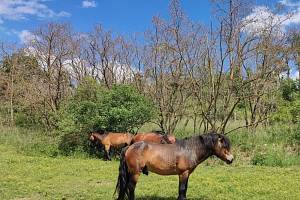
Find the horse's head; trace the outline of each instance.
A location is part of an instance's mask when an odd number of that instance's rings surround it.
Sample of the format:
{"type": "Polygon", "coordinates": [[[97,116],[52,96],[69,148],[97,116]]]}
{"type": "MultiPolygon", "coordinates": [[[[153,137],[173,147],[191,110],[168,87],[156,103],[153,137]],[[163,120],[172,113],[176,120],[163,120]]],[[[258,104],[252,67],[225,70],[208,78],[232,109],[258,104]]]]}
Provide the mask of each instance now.
{"type": "Polygon", "coordinates": [[[164,144],[174,144],[176,141],[176,139],[174,135],[163,135],[159,134],[161,138],[161,143],[164,144]]]}
{"type": "Polygon", "coordinates": [[[169,134],[168,136],[167,134],[167,138],[171,144],[174,144],[176,141],[176,139],[175,135],[171,134],[169,134]]]}
{"type": "Polygon", "coordinates": [[[91,133],[89,139],[89,140],[94,142],[95,141],[95,137],[94,134],[96,133],[91,133]]]}
{"type": "Polygon", "coordinates": [[[217,156],[219,158],[224,161],[228,164],[230,164],[232,163],[234,158],[230,151],[230,142],[228,138],[225,135],[221,134],[216,134],[215,138],[214,136],[213,147],[213,154],[217,156]]]}

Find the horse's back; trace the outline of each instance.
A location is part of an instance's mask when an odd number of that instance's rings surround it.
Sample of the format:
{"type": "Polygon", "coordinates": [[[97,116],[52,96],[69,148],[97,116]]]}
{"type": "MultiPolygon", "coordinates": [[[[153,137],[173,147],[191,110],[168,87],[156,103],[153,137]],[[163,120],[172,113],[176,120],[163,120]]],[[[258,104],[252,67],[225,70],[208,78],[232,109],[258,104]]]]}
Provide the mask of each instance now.
{"type": "Polygon", "coordinates": [[[161,143],[161,140],[162,138],[160,134],[152,133],[140,133],[136,134],[133,138],[133,143],[139,142],[142,141],[157,143],[161,143]]]}
{"type": "Polygon", "coordinates": [[[116,146],[124,144],[130,144],[132,137],[133,136],[129,133],[120,133],[110,132],[106,138],[105,138],[111,145],[116,146]]]}

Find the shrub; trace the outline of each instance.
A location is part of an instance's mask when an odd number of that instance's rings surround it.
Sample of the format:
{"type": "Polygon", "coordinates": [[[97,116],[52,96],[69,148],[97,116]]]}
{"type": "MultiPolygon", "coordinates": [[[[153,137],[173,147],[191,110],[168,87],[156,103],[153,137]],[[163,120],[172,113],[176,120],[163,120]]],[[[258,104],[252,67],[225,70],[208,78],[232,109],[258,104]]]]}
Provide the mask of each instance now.
{"type": "Polygon", "coordinates": [[[284,79],[281,83],[280,92],[282,92],[278,95],[277,102],[276,112],[271,115],[271,122],[279,122],[290,123],[291,121],[294,123],[300,123],[300,101],[299,90],[297,86],[299,81],[295,81],[291,79],[284,79]]]}
{"type": "Polygon", "coordinates": [[[283,99],[287,101],[291,101],[289,102],[296,100],[294,99],[298,96],[297,94],[298,92],[297,83],[298,85],[297,81],[296,81],[292,79],[284,79],[281,83],[281,88],[280,88],[282,93],[282,95],[281,93],[283,99]]]}
{"type": "Polygon", "coordinates": [[[251,164],[254,165],[261,165],[259,166],[265,165],[267,157],[265,154],[255,154],[251,160],[251,164]]]}
{"type": "Polygon", "coordinates": [[[124,85],[114,86],[106,95],[103,100],[101,107],[103,114],[103,118],[105,118],[104,122],[106,123],[103,127],[109,130],[118,131],[126,131],[131,130],[135,128],[138,128],[151,119],[154,113],[154,105],[146,98],[138,93],[132,86],[124,85]]]}
{"type": "Polygon", "coordinates": [[[290,109],[290,111],[292,118],[292,122],[295,123],[300,124],[300,100],[298,100],[294,102],[290,109]]]}
{"type": "Polygon", "coordinates": [[[90,131],[98,129],[103,129],[111,131],[129,131],[135,128],[138,128],[151,119],[154,113],[154,107],[150,100],[139,94],[135,88],[129,85],[116,85],[110,90],[102,88],[101,85],[92,79],[88,78],[81,83],[76,90],[74,97],[64,104],[60,111],[60,118],[58,121],[59,133],[62,135],[60,149],[65,154],[70,154],[78,148],[86,152],[91,150],[86,142],[87,138],[87,135],[90,131]]]}
{"type": "Polygon", "coordinates": [[[87,150],[86,148],[88,148],[88,143],[89,145],[87,134],[71,133],[67,133],[69,134],[62,135],[60,141],[58,148],[61,154],[67,156],[73,155],[76,152],[83,152],[87,150]]]}

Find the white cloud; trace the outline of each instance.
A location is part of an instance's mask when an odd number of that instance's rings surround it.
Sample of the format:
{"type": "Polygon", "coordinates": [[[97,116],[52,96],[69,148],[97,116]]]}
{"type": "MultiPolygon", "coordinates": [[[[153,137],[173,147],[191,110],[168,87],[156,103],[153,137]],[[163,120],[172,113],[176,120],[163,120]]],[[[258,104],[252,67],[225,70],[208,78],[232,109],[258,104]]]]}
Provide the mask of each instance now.
{"type": "Polygon", "coordinates": [[[300,2],[292,2],[288,0],[280,0],[279,3],[281,3],[283,5],[291,7],[299,6],[300,4],[300,2]]]}
{"type": "Polygon", "coordinates": [[[243,28],[245,32],[258,35],[262,34],[267,31],[268,32],[272,30],[273,34],[277,34],[281,35],[283,33],[284,29],[284,25],[289,17],[288,15],[280,14],[274,14],[268,7],[262,6],[257,6],[252,9],[252,13],[245,17],[243,21],[244,22],[244,26],[243,28]]]}
{"type": "Polygon", "coordinates": [[[27,44],[31,42],[35,39],[35,37],[30,31],[26,30],[22,30],[21,32],[17,32],[17,34],[22,44],[27,44]]]}
{"type": "Polygon", "coordinates": [[[2,20],[2,24],[5,20],[20,20],[25,19],[30,16],[41,18],[45,18],[62,17],[70,16],[70,13],[64,11],[58,12],[56,12],[51,9],[45,4],[45,0],[0,0],[0,24],[2,20]]]}
{"type": "Polygon", "coordinates": [[[300,1],[296,2],[292,2],[288,0],[282,0],[278,2],[280,3],[288,8],[292,14],[291,18],[286,21],[285,24],[286,25],[295,24],[300,23],[300,1]]]}
{"type": "Polygon", "coordinates": [[[84,0],[83,2],[82,0],[82,7],[85,8],[95,8],[97,6],[95,1],[88,0],[84,0]]]}
{"type": "Polygon", "coordinates": [[[292,24],[299,24],[300,22],[300,1],[280,0],[281,1],[277,1],[284,6],[285,6],[287,12],[275,13],[268,7],[264,6],[256,6],[252,9],[252,13],[251,13],[246,17],[244,19],[244,23],[246,24],[244,28],[246,32],[250,33],[248,32],[259,34],[264,30],[270,30],[271,27],[274,32],[273,28],[277,26],[277,32],[284,32],[286,27],[292,24]]]}

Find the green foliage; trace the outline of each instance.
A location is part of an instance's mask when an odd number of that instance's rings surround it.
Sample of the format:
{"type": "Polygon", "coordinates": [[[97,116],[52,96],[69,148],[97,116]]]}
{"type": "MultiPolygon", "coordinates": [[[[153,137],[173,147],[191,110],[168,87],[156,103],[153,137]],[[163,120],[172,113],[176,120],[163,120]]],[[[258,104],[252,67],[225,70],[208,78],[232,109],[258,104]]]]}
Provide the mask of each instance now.
{"type": "MultiPolygon", "coordinates": [[[[13,90],[13,103],[12,107],[14,111],[14,122],[16,126],[31,128],[35,128],[46,127],[43,121],[45,117],[44,113],[45,109],[44,99],[40,98],[41,96],[32,91],[38,91],[34,89],[39,82],[36,80],[40,80],[45,74],[44,70],[38,65],[38,61],[34,57],[26,55],[21,51],[3,59],[0,64],[0,97],[0,114],[10,120],[10,115],[9,111],[11,107],[10,102],[10,95],[13,90]],[[13,85],[10,83],[13,79],[13,85]]],[[[49,124],[51,120],[48,117],[49,124]]],[[[48,112],[52,112],[49,109],[48,112]]]]}
{"type": "Polygon", "coordinates": [[[246,163],[253,165],[268,166],[277,166],[282,167],[294,165],[300,165],[299,148],[299,127],[295,125],[285,124],[279,124],[275,126],[259,128],[256,132],[245,131],[235,132],[229,135],[232,142],[233,148],[237,158],[237,162],[246,163]]]}
{"type": "Polygon", "coordinates": [[[102,91],[103,92],[106,90],[99,84],[98,84],[96,80],[91,77],[85,77],[80,83],[76,89],[74,96],[73,101],[78,102],[85,101],[87,100],[92,102],[96,102],[100,100],[102,95],[102,91]]]}
{"type": "Polygon", "coordinates": [[[106,95],[103,100],[101,107],[106,120],[105,128],[109,130],[118,131],[126,131],[131,130],[135,128],[138,128],[153,117],[154,111],[154,105],[147,99],[136,91],[136,89],[131,86],[123,85],[118,86],[114,86],[106,95]]]}
{"type": "Polygon", "coordinates": [[[251,160],[251,164],[256,165],[258,165],[263,166],[265,164],[266,156],[265,154],[256,154],[251,160]]]}
{"type": "Polygon", "coordinates": [[[297,81],[290,79],[285,79],[281,82],[281,86],[282,98],[287,101],[291,101],[295,100],[298,95],[298,91],[297,87],[298,81],[297,81]]]}
{"type": "Polygon", "coordinates": [[[109,90],[105,89],[92,78],[85,78],[79,85],[75,92],[74,97],[64,104],[60,111],[60,118],[58,121],[58,132],[62,135],[60,149],[64,154],[68,155],[77,149],[81,149],[83,151],[89,151],[88,144],[84,141],[87,141],[87,136],[90,131],[99,129],[103,129],[111,131],[128,131],[141,126],[152,118],[154,113],[154,105],[147,99],[138,93],[132,86],[124,85],[118,85],[109,90]]]}
{"type": "Polygon", "coordinates": [[[284,153],[276,151],[269,151],[271,152],[263,153],[258,153],[253,156],[251,160],[251,164],[254,165],[264,166],[283,167],[289,166],[295,164],[299,165],[300,163],[300,161],[298,157],[297,159],[297,155],[286,157],[284,153]]]}
{"type": "Polygon", "coordinates": [[[293,103],[290,109],[290,111],[292,118],[292,122],[295,123],[299,124],[300,122],[300,99],[299,99],[293,103]]]}
{"type": "Polygon", "coordinates": [[[40,130],[23,128],[15,127],[4,127],[0,126],[0,145],[3,144],[13,147],[19,153],[31,156],[38,156],[55,157],[59,155],[58,146],[58,138],[52,135],[47,134],[40,130]]]}
{"type": "Polygon", "coordinates": [[[73,155],[77,153],[83,153],[88,151],[89,149],[89,143],[88,138],[86,134],[70,133],[63,135],[60,138],[60,142],[58,148],[58,149],[62,155],[67,156],[73,155]]]}
{"type": "Polygon", "coordinates": [[[285,79],[281,82],[280,93],[280,94],[277,99],[277,108],[276,112],[271,115],[271,121],[274,122],[278,122],[291,123],[291,122],[295,123],[299,123],[300,121],[300,100],[299,91],[297,86],[299,82],[291,79],[285,79]]]}

